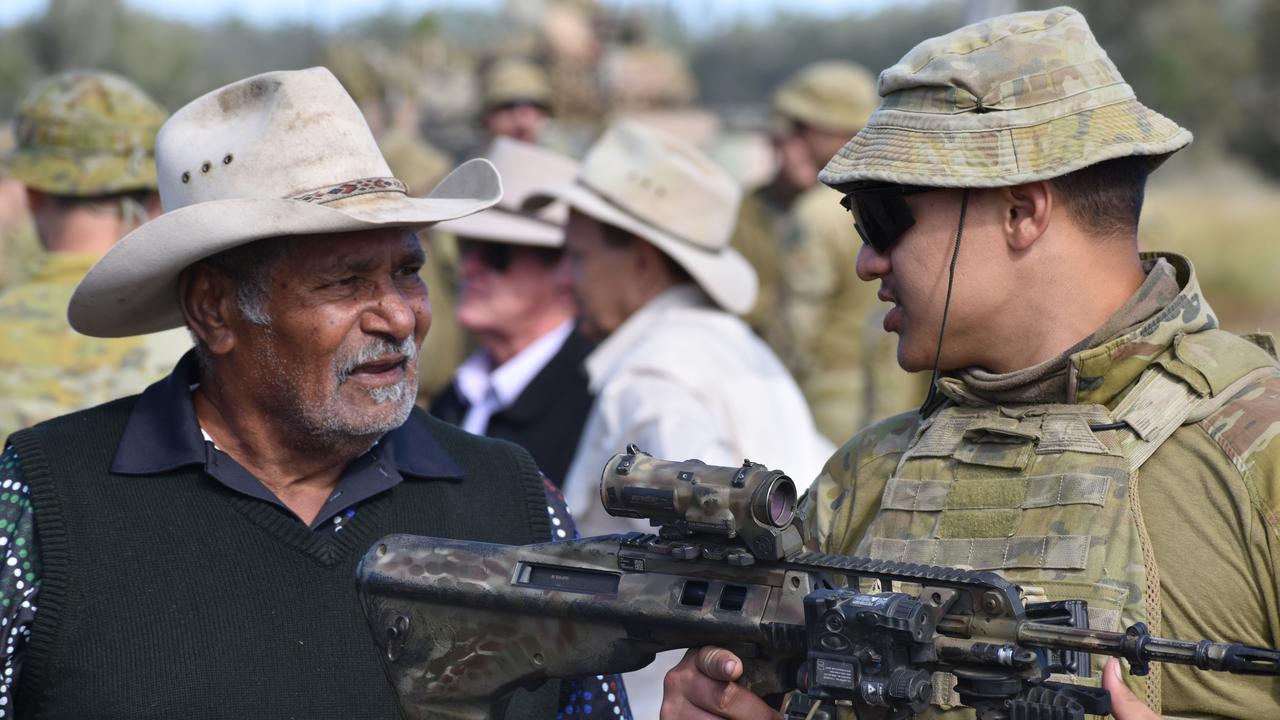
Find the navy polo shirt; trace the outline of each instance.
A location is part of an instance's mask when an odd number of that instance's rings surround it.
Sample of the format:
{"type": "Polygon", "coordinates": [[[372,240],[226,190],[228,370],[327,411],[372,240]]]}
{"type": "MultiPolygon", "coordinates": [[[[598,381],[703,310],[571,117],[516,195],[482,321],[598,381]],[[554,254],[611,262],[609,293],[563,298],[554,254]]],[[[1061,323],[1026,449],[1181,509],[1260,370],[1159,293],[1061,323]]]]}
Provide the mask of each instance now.
{"type": "MultiPolygon", "coordinates": [[[[111,472],[135,476],[158,473],[197,464],[225,487],[273,505],[296,518],[262,482],[206,438],[197,420],[190,392],[199,382],[197,361],[193,352],[183,357],[170,375],[146,389],[135,404],[111,465],[111,472]]],[[[37,536],[21,460],[14,447],[8,445],[0,455],[0,583],[0,637],[7,641],[0,653],[0,720],[12,717],[14,690],[21,672],[38,604],[41,573],[37,536]]],[[[411,415],[407,422],[388,433],[344,469],[331,496],[310,527],[317,532],[340,532],[345,521],[357,514],[360,503],[402,482],[462,477],[463,470],[434,439],[423,423],[411,415]]],[[[626,693],[619,675],[595,676],[561,682],[561,716],[587,720],[632,720],[626,693]]],[[[554,540],[578,536],[562,495],[543,478],[554,540]]]]}
{"type": "MultiPolygon", "coordinates": [[[[199,425],[190,393],[199,382],[198,363],[192,351],[182,358],[169,376],[147,388],[135,404],[111,466],[111,473],[130,475],[151,475],[190,465],[201,465],[206,473],[231,490],[275,505],[288,514],[293,514],[262,482],[206,437],[199,425]]],[[[406,476],[425,479],[462,477],[463,470],[441,447],[419,419],[411,416],[407,422],[388,433],[344,469],[331,496],[311,524],[312,529],[331,528],[336,531],[356,512],[359,503],[399,484],[406,476]]]]}

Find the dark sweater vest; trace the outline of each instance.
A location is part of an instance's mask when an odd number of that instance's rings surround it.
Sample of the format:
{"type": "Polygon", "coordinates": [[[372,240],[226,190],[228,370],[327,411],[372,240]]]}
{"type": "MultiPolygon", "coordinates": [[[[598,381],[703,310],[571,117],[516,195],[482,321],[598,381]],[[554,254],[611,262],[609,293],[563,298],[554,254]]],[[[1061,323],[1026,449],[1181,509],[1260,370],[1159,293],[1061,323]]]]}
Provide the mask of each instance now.
{"type": "MultiPolygon", "coordinates": [[[[107,472],[135,400],[129,398],[37,425],[13,436],[31,492],[43,577],[29,649],[15,701],[20,718],[397,718],[400,711],[359,605],[354,582],[355,565],[374,541],[389,533],[410,533],[513,544],[546,541],[550,531],[542,482],[529,455],[512,444],[472,436],[415,410],[447,453],[465,469],[464,480],[411,478],[363,504],[339,533],[320,537],[278,508],[227,489],[196,466],[154,476],[119,476],[107,472]]],[[[513,700],[508,717],[554,717],[557,688],[551,684],[513,700]]]]}

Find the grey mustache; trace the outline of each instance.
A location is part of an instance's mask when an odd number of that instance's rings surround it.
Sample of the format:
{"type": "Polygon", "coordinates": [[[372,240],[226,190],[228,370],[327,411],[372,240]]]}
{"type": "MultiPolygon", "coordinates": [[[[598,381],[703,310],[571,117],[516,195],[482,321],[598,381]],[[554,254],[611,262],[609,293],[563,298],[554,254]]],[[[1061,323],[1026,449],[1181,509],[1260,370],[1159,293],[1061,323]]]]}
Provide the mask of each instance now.
{"type": "Polygon", "coordinates": [[[394,343],[384,340],[379,340],[359,350],[352,358],[340,358],[337,363],[339,368],[337,374],[338,384],[344,384],[357,367],[388,355],[396,354],[403,355],[406,361],[413,360],[416,356],[418,349],[413,337],[409,336],[399,343],[394,343]]]}

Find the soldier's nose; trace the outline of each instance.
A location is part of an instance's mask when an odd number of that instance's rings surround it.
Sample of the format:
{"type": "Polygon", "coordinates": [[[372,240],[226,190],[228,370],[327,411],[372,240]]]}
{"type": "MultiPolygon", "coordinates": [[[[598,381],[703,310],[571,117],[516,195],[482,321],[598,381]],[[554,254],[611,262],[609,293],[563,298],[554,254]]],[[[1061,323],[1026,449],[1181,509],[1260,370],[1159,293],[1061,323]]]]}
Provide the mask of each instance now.
{"type": "Polygon", "coordinates": [[[872,281],[883,277],[891,271],[891,262],[888,253],[880,253],[872,246],[864,243],[859,249],[856,260],[856,272],[859,278],[864,281],[872,281]]]}

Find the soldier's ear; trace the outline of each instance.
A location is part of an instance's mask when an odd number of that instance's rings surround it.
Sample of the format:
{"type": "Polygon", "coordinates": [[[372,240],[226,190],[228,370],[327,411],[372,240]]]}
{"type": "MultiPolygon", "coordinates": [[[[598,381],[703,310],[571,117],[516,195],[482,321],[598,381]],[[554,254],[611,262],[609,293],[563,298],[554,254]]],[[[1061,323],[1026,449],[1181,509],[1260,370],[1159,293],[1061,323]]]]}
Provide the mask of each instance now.
{"type": "Polygon", "coordinates": [[[223,355],[231,351],[235,345],[234,319],[238,317],[235,307],[234,290],[231,278],[204,262],[185,269],[179,277],[179,300],[188,327],[212,355],[223,355]]]}
{"type": "Polygon", "coordinates": [[[1027,250],[1045,234],[1050,224],[1050,218],[1053,210],[1054,198],[1049,183],[1045,181],[1040,181],[997,189],[998,200],[1001,204],[1003,213],[1001,228],[1010,248],[1019,251],[1027,250]]]}

